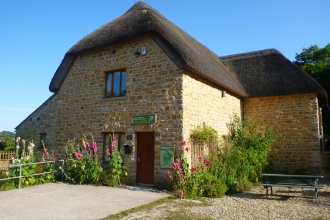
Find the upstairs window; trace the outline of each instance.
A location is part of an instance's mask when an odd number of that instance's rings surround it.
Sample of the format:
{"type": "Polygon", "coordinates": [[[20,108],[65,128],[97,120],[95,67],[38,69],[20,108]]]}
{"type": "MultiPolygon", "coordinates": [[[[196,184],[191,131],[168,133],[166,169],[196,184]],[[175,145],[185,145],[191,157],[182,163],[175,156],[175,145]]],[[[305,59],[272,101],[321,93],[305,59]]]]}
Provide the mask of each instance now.
{"type": "Polygon", "coordinates": [[[126,71],[118,71],[114,72],[111,72],[106,74],[106,81],[105,96],[106,98],[115,97],[125,96],[126,94],[126,71]]]}

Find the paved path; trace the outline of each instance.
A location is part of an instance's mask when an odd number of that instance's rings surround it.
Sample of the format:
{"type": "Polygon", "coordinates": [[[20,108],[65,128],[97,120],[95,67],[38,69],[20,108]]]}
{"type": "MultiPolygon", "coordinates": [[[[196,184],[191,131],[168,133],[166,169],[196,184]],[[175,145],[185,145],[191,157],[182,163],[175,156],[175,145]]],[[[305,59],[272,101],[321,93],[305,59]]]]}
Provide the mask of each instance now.
{"type": "Polygon", "coordinates": [[[8,220],[20,220],[18,219],[32,220],[41,219],[46,220],[50,219],[73,220],[94,220],[102,218],[112,214],[135,207],[151,202],[170,195],[168,193],[156,190],[152,188],[136,186],[136,187],[131,186],[113,187],[85,185],[72,185],[64,183],[48,183],[45,184],[18,189],[0,192],[0,218],[8,220]]]}

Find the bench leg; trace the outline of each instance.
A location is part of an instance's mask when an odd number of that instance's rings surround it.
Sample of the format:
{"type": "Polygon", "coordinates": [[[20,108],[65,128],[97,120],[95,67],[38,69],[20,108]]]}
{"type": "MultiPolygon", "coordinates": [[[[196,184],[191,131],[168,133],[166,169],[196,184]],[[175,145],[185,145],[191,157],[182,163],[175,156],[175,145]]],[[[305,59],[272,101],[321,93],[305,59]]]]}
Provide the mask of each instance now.
{"type": "Polygon", "coordinates": [[[268,199],[268,186],[266,186],[266,199],[268,199]]]}
{"type": "Polygon", "coordinates": [[[316,187],[315,190],[316,196],[315,194],[316,198],[316,203],[318,203],[318,189],[316,187]]]}

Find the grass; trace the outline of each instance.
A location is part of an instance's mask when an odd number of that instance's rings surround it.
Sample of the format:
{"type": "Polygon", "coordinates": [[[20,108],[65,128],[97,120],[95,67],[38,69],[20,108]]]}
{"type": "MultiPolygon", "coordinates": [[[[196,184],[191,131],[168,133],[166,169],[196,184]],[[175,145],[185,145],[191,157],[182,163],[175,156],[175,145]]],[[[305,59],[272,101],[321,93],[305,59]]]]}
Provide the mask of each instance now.
{"type": "Polygon", "coordinates": [[[126,217],[130,215],[134,215],[134,219],[148,219],[148,214],[152,213],[152,216],[158,215],[162,219],[170,219],[168,220],[175,219],[185,220],[198,219],[210,219],[203,217],[199,216],[196,214],[189,211],[190,208],[200,206],[208,206],[211,204],[204,199],[200,198],[194,200],[178,199],[177,197],[171,196],[172,197],[163,198],[159,200],[153,202],[120,212],[121,213],[111,215],[101,220],[115,220],[120,219],[126,217]]]}

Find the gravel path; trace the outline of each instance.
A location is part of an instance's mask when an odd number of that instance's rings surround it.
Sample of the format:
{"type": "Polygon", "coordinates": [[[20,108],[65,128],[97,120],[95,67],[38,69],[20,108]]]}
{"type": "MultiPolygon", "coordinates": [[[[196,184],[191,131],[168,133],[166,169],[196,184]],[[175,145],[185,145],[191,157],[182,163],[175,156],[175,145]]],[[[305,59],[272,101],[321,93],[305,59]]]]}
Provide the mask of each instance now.
{"type": "Polygon", "coordinates": [[[191,207],[179,204],[189,201],[184,199],[183,200],[177,199],[172,202],[160,205],[155,207],[150,210],[142,211],[133,213],[121,219],[167,219],[168,213],[171,212],[177,212],[178,219],[182,219],[179,214],[183,212],[190,217],[183,219],[269,219],[310,219],[308,220],[316,219],[320,220],[326,219],[330,219],[330,183],[324,183],[326,187],[319,192],[319,203],[315,203],[315,192],[311,189],[304,189],[292,188],[294,189],[275,187],[273,189],[274,195],[266,199],[264,187],[256,186],[249,192],[237,193],[233,195],[215,199],[206,199],[212,204],[209,206],[198,206],[199,201],[195,201],[197,205],[191,207]]]}
{"type": "Polygon", "coordinates": [[[208,217],[214,219],[330,219],[330,188],[327,184],[325,188],[320,191],[319,196],[319,203],[315,203],[315,194],[314,190],[308,189],[299,189],[295,188],[291,189],[278,187],[274,188],[274,196],[269,196],[269,199],[266,199],[264,188],[258,186],[253,188],[250,192],[238,193],[231,196],[227,196],[217,199],[210,199],[212,206],[204,207],[194,207],[190,209],[190,211],[201,216],[208,217]]]}

